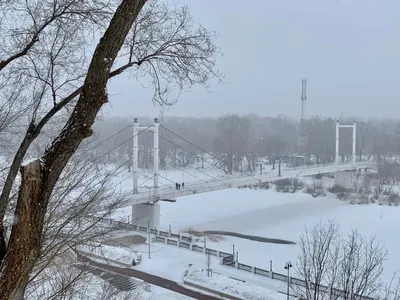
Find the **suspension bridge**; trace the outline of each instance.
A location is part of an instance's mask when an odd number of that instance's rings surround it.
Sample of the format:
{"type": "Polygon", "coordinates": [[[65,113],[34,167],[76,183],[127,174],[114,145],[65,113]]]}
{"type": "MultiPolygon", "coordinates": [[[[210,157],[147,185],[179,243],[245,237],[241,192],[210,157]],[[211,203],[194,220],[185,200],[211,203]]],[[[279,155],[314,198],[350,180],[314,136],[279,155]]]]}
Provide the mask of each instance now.
{"type": "MultiPolygon", "coordinates": [[[[192,177],[196,177],[187,171],[187,168],[192,168],[206,176],[207,179],[202,179],[198,177],[198,181],[185,182],[185,186],[179,189],[176,188],[176,182],[161,175],[159,171],[160,160],[159,157],[160,153],[171,160],[178,159],[159,147],[159,140],[161,139],[186,152],[197,157],[197,154],[178,144],[174,141],[163,136],[159,132],[160,127],[174,136],[184,141],[215,160],[209,164],[217,169],[221,166],[221,159],[210,153],[183,137],[160,124],[156,118],[150,126],[140,126],[136,118],[133,123],[129,128],[133,128],[133,133],[132,137],[124,142],[133,141],[132,155],[133,181],[132,189],[115,196],[119,198],[118,207],[125,207],[132,206],[132,219],[141,220],[141,223],[154,227],[157,227],[159,223],[159,206],[158,201],[175,201],[179,197],[203,193],[238,187],[246,185],[254,185],[268,181],[270,182],[278,179],[285,178],[308,176],[327,173],[335,173],[358,169],[375,168],[375,164],[370,162],[356,160],[356,124],[346,125],[336,124],[335,164],[304,166],[295,168],[275,169],[258,175],[245,173],[243,175],[231,176],[227,179],[223,179],[211,174],[205,170],[195,168],[189,164],[186,169],[179,169],[192,177]],[[139,135],[147,130],[153,132],[153,151],[146,153],[141,159],[152,154],[153,158],[153,172],[152,176],[147,176],[139,173],[139,145],[138,141],[139,135]],[[339,128],[350,127],[353,129],[353,144],[352,159],[351,163],[340,163],[339,156],[339,128]],[[147,178],[144,183],[138,184],[139,178],[139,174],[147,178]],[[160,177],[170,183],[160,187],[160,177]],[[153,181],[153,186],[146,186],[143,190],[143,185],[151,180],[153,181]]],[[[108,204],[106,200],[98,209],[98,211],[104,210],[108,204]]],[[[163,160],[165,164],[172,167],[177,167],[167,160],[163,160]]]]}

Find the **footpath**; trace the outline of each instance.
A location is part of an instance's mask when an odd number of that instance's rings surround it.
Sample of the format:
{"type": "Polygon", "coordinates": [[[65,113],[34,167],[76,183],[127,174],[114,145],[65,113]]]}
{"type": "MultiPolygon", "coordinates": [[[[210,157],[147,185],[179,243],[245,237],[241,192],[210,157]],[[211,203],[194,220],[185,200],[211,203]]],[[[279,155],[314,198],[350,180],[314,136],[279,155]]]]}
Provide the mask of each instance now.
{"type": "Polygon", "coordinates": [[[129,268],[124,268],[102,263],[93,261],[93,260],[83,255],[78,254],[78,260],[82,262],[87,263],[94,267],[101,269],[106,270],[128,277],[133,277],[144,281],[150,284],[155,285],[160,287],[195,299],[202,300],[219,300],[223,299],[213,296],[204,294],[191,289],[186,288],[182,286],[178,283],[174,281],[147,273],[133,269],[129,268]]]}

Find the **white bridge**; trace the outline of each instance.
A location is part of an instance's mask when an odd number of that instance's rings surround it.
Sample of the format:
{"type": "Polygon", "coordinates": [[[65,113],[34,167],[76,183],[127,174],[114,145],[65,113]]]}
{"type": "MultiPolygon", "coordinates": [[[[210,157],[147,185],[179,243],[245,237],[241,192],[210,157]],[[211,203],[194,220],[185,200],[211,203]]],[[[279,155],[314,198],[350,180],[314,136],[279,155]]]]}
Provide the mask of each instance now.
{"type": "Polygon", "coordinates": [[[145,191],[141,191],[135,194],[125,195],[120,203],[119,207],[125,207],[139,204],[143,204],[158,201],[171,201],[179,197],[233,188],[245,185],[253,185],[258,184],[261,182],[269,182],[284,178],[310,176],[319,174],[332,173],[340,171],[347,171],[356,169],[375,168],[377,164],[365,161],[355,162],[355,166],[351,163],[308,166],[303,166],[295,168],[286,168],[281,170],[281,176],[279,176],[278,169],[274,170],[262,175],[250,175],[231,178],[227,179],[202,181],[187,182],[184,188],[176,191],[175,186],[171,186],[163,188],[157,188],[157,192],[154,194],[154,188],[152,188],[151,192],[145,191]]]}
{"type": "MultiPolygon", "coordinates": [[[[266,174],[241,176],[212,181],[186,182],[184,188],[178,190],[173,186],[165,188],[159,188],[159,124],[156,118],[153,125],[145,127],[139,125],[136,118],[133,124],[133,186],[132,193],[128,193],[123,195],[114,195],[119,198],[122,198],[118,206],[123,207],[132,206],[132,219],[145,226],[153,228],[159,226],[160,207],[158,201],[174,201],[179,197],[237,187],[245,185],[254,185],[264,182],[268,182],[283,178],[301,177],[327,173],[332,173],[369,168],[376,168],[374,163],[362,161],[356,162],[356,123],[349,125],[342,125],[337,122],[336,127],[335,164],[328,165],[306,166],[274,170],[266,174]],[[139,175],[138,162],[138,155],[139,149],[138,136],[141,132],[147,130],[152,131],[154,135],[153,156],[154,161],[153,168],[153,177],[154,183],[152,187],[143,192],[139,190],[138,179],[139,175]],[[339,158],[339,134],[340,128],[352,128],[353,133],[352,142],[352,159],[351,163],[345,163],[341,164],[339,158]]],[[[106,202],[97,209],[103,211],[107,203],[106,202]]]]}

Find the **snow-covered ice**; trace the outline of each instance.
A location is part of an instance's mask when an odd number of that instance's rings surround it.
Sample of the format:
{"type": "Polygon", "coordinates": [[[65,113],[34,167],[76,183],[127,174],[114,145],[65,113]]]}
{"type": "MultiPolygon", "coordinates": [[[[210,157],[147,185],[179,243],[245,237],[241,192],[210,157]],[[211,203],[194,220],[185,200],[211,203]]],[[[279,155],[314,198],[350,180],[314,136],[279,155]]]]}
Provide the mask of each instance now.
{"type": "MultiPolygon", "coordinates": [[[[272,191],[243,189],[229,189],[207,193],[178,198],[176,203],[161,202],[161,227],[166,229],[171,225],[172,231],[176,232],[189,228],[200,230],[219,230],[230,231],[273,238],[280,238],[298,242],[300,235],[304,232],[305,226],[311,226],[323,219],[335,218],[340,224],[344,235],[355,227],[364,235],[374,235],[385,242],[389,255],[385,264],[384,279],[389,280],[394,272],[400,269],[400,259],[396,254],[400,252],[400,244],[397,240],[398,229],[400,228],[400,207],[381,206],[372,204],[366,205],[351,205],[329,196],[318,198],[303,193],[285,194],[272,191]]],[[[208,246],[215,249],[230,252],[233,244],[239,253],[239,260],[243,263],[269,269],[271,259],[273,263],[274,272],[283,272],[283,268],[286,261],[295,261],[300,248],[296,245],[283,245],[269,244],[231,237],[225,237],[224,241],[216,242],[208,241],[208,246]]],[[[132,212],[130,208],[120,210],[119,215],[128,215],[132,212]]]]}

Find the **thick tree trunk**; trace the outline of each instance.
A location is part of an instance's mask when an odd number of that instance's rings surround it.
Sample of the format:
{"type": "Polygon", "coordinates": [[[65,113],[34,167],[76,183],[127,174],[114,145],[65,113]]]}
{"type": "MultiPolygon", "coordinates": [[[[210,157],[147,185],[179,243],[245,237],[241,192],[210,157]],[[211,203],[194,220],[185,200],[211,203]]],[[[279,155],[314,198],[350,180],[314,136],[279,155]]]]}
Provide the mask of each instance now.
{"type": "Polygon", "coordinates": [[[83,139],[91,135],[91,128],[102,105],[108,101],[106,87],[110,74],[110,70],[134,21],[147,0],[123,0],[117,9],[106,31],[100,41],[92,58],[80,97],[67,123],[61,132],[44,154],[40,164],[38,159],[21,170],[23,176],[17,203],[15,224],[12,229],[8,250],[0,269],[0,300],[23,299],[24,292],[30,275],[40,252],[43,235],[43,225],[49,200],[59,177],[70,159],[79,146],[83,139]]]}
{"type": "Polygon", "coordinates": [[[6,179],[4,183],[2,191],[0,197],[0,265],[5,256],[7,252],[6,238],[5,236],[6,232],[3,223],[9,201],[10,196],[12,189],[13,184],[18,173],[19,168],[28,149],[30,145],[37,136],[32,134],[32,126],[29,126],[26,134],[16,154],[15,155],[6,179]]]}
{"type": "MultiPolygon", "coordinates": [[[[10,196],[15,179],[18,173],[19,168],[30,146],[39,135],[41,131],[51,118],[59,112],[63,108],[83,92],[83,85],[74,91],[57,104],[35,125],[34,120],[31,123],[24,138],[21,143],[17,152],[15,155],[0,196],[0,265],[6,253],[7,249],[5,238],[5,229],[3,223],[10,196]]],[[[109,79],[122,73],[130,67],[139,64],[136,62],[131,62],[118,68],[109,74],[109,79]]]]}
{"type": "Polygon", "coordinates": [[[41,168],[39,160],[37,160],[21,168],[22,183],[19,192],[19,198],[22,201],[18,201],[13,222],[12,233],[9,242],[10,246],[2,269],[0,285],[0,297],[3,299],[23,299],[26,286],[31,271],[33,267],[41,245],[41,232],[43,228],[44,217],[42,217],[43,213],[42,203],[39,198],[41,181],[41,168]],[[12,276],[2,276],[6,274],[12,274],[12,276]]]}

